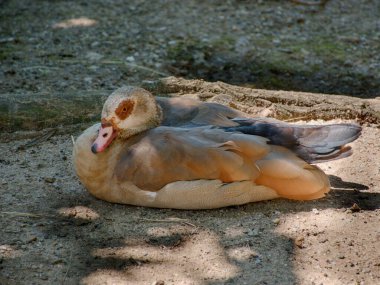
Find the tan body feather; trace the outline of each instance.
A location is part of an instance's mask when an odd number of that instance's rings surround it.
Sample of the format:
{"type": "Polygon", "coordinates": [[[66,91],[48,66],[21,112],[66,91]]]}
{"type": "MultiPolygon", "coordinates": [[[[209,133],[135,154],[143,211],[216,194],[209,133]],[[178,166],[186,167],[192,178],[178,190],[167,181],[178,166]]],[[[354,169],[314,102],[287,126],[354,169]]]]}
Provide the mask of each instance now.
{"type": "MultiPolygon", "coordinates": [[[[78,176],[89,192],[98,198],[111,202],[162,208],[193,209],[207,209],[216,208],[278,198],[282,196],[294,199],[313,199],[321,197],[329,190],[329,183],[324,173],[315,166],[311,166],[301,160],[284,148],[267,145],[265,138],[257,137],[252,139],[251,145],[244,140],[240,145],[238,140],[228,140],[223,144],[218,141],[208,150],[212,155],[204,152],[205,148],[198,149],[192,145],[183,146],[185,139],[180,142],[171,139],[167,145],[154,144],[148,147],[158,147],[159,151],[153,155],[147,150],[146,141],[133,147],[142,149],[136,150],[133,159],[124,165],[123,156],[128,155],[128,146],[119,142],[105,152],[95,155],[90,151],[91,145],[96,136],[99,125],[88,128],[77,140],[74,149],[74,163],[78,176]],[[194,152],[189,155],[180,151],[188,152],[190,147],[194,152]],[[249,151],[245,154],[244,149],[250,146],[249,151]],[[286,164],[287,171],[281,171],[286,164]],[[253,148],[258,151],[252,153],[253,148]],[[172,151],[166,152],[169,147],[172,151]],[[199,179],[194,178],[198,175],[199,179]]],[[[145,137],[144,139],[153,139],[160,133],[156,133],[151,137],[145,137]]],[[[205,143],[208,139],[201,138],[199,144],[205,143]]]]}
{"type": "Polygon", "coordinates": [[[244,114],[222,105],[201,102],[183,98],[156,98],[144,89],[132,87],[125,87],[117,90],[107,99],[102,112],[102,125],[98,124],[87,129],[77,140],[74,147],[73,158],[78,176],[90,193],[99,198],[110,202],[164,208],[193,209],[209,209],[283,197],[291,199],[306,200],[323,197],[331,188],[326,174],[316,166],[308,164],[305,160],[315,162],[341,158],[350,155],[350,148],[344,145],[358,138],[361,130],[359,126],[348,124],[320,126],[296,126],[269,119],[244,119],[244,114]]]}

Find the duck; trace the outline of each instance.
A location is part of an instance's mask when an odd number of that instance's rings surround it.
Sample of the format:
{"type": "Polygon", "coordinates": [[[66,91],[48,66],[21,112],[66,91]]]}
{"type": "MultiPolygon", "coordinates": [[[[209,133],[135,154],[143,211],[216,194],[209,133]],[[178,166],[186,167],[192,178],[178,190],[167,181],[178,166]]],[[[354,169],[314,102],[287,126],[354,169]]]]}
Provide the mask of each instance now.
{"type": "Polygon", "coordinates": [[[315,164],[347,157],[353,153],[349,143],[360,137],[361,127],[356,124],[346,123],[322,125],[293,124],[269,118],[253,118],[235,109],[216,103],[204,102],[189,98],[177,97],[170,98],[154,96],[151,92],[139,87],[125,86],[116,90],[106,99],[101,114],[101,121],[85,130],[75,141],[73,151],[73,162],[76,173],[84,187],[95,197],[112,203],[158,208],[186,209],[190,210],[219,208],[281,198],[296,200],[311,200],[324,197],[330,190],[330,183],[327,175],[315,164]]]}

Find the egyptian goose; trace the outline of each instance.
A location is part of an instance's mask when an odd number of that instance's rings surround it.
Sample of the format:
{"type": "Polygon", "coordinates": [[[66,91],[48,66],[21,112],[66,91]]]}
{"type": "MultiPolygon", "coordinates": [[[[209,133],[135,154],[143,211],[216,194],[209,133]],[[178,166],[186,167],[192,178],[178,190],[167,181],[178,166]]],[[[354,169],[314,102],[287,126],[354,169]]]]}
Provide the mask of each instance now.
{"type": "Polygon", "coordinates": [[[345,157],[351,155],[351,148],[345,145],[360,136],[361,128],[355,124],[309,125],[295,125],[271,119],[244,118],[244,114],[222,105],[202,102],[186,98],[160,98],[141,88],[133,87],[123,87],[111,94],[104,104],[101,117],[101,123],[88,128],[75,142],[73,156],[76,171],[83,185],[96,197],[110,202],[161,208],[194,209],[210,209],[282,197],[290,199],[305,200],[321,198],[331,189],[328,178],[320,168],[311,164],[345,157]]]}

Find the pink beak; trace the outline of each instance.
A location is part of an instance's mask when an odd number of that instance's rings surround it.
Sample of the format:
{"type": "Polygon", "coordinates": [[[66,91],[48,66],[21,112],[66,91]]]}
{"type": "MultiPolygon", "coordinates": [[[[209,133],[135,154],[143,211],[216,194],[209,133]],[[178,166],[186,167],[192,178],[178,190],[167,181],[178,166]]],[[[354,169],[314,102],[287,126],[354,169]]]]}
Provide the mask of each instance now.
{"type": "Polygon", "coordinates": [[[101,152],[102,152],[110,145],[117,135],[117,133],[110,124],[102,124],[97,137],[92,145],[91,150],[94,154],[101,152]]]}

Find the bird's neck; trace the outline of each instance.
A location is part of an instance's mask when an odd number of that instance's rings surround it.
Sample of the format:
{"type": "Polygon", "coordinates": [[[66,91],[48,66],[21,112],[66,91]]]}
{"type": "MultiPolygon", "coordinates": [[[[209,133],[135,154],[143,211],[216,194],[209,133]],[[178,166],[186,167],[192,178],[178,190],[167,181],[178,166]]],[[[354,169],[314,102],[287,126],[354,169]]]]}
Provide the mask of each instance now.
{"type": "Polygon", "coordinates": [[[145,131],[156,127],[160,125],[163,119],[163,112],[161,107],[157,104],[156,105],[156,109],[154,113],[150,115],[146,121],[140,125],[135,127],[120,130],[118,135],[118,139],[125,140],[129,138],[145,131]]]}
{"type": "Polygon", "coordinates": [[[86,130],[75,142],[73,152],[73,161],[77,174],[84,185],[94,196],[101,198],[103,192],[107,191],[112,176],[112,172],[115,166],[116,157],[113,156],[118,153],[115,148],[121,147],[117,144],[113,146],[113,150],[107,149],[101,153],[95,154],[91,152],[91,146],[97,135],[97,132],[99,128],[99,123],[86,130]]]}

